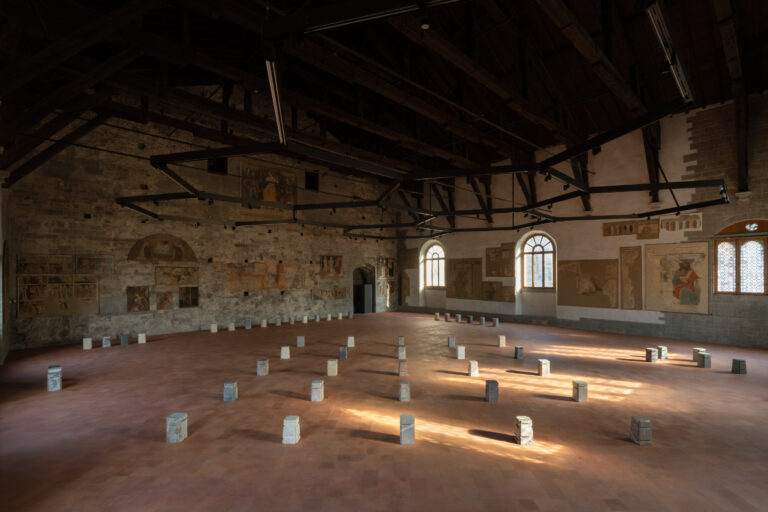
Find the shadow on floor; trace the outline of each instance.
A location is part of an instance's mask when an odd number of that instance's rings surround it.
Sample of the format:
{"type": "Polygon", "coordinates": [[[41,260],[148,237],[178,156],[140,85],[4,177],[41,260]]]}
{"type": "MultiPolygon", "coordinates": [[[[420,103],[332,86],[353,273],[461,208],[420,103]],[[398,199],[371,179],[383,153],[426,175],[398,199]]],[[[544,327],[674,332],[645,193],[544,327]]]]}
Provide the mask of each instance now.
{"type": "Polygon", "coordinates": [[[443,395],[443,398],[454,400],[473,401],[485,401],[484,397],[477,396],[463,395],[453,394],[443,395]]]}
{"type": "Polygon", "coordinates": [[[367,393],[368,395],[387,400],[390,400],[399,401],[399,397],[397,396],[397,392],[395,391],[394,390],[392,394],[387,394],[375,391],[371,391],[367,393]]]}
{"type": "Polygon", "coordinates": [[[616,360],[622,361],[637,362],[646,362],[645,358],[617,358],[616,360]]]}
{"type": "Polygon", "coordinates": [[[368,352],[361,352],[360,355],[367,355],[375,357],[379,357],[391,359],[397,359],[397,355],[391,355],[379,354],[368,352]]]}
{"type": "Polygon", "coordinates": [[[509,369],[511,370],[506,370],[507,373],[512,373],[526,375],[532,375],[537,376],[539,372],[535,371],[527,371],[513,370],[509,369]]]}
{"type": "Polygon", "coordinates": [[[281,435],[269,432],[263,432],[254,430],[246,429],[236,429],[231,431],[232,434],[242,436],[247,438],[253,440],[263,441],[273,443],[282,444],[282,439],[281,435]]]}
{"type": "Polygon", "coordinates": [[[467,372],[463,372],[446,370],[435,370],[439,373],[441,373],[453,375],[467,376],[467,372]]]}
{"type": "Polygon", "coordinates": [[[563,401],[573,401],[572,397],[568,397],[559,395],[541,394],[537,394],[536,397],[554,400],[563,401]]]}
{"type": "Polygon", "coordinates": [[[368,369],[358,369],[357,372],[369,373],[382,375],[391,376],[398,376],[398,372],[392,372],[376,370],[368,369]]]}
{"type": "Polygon", "coordinates": [[[698,367],[697,363],[681,364],[674,364],[673,362],[672,366],[684,367],[691,368],[696,368],[698,367]]]}
{"type": "Polygon", "coordinates": [[[287,390],[274,390],[269,393],[290,398],[293,398],[305,401],[310,401],[307,395],[287,390]]]}
{"type": "Polygon", "coordinates": [[[513,435],[489,431],[476,429],[470,429],[469,433],[476,436],[499,441],[512,443],[516,443],[516,437],[513,435]]]}
{"type": "Polygon", "coordinates": [[[396,435],[357,429],[359,430],[353,430],[350,432],[352,436],[357,438],[370,440],[383,442],[388,443],[399,444],[399,436],[396,435]]]}

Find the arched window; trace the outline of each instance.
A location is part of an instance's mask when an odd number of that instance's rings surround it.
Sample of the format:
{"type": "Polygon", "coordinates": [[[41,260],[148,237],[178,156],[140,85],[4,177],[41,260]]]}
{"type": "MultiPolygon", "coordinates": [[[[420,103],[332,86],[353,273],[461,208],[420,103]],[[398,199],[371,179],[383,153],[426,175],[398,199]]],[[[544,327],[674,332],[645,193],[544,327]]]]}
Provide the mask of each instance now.
{"type": "Polygon", "coordinates": [[[530,237],[526,242],[523,249],[523,286],[527,288],[554,288],[554,272],[555,250],[554,245],[551,239],[545,235],[538,234],[530,237]]]}
{"type": "Polygon", "coordinates": [[[427,249],[424,260],[424,282],[426,287],[445,287],[445,253],[442,247],[438,244],[434,244],[427,249]]]}
{"type": "Polygon", "coordinates": [[[716,240],[715,246],[716,260],[716,293],[745,294],[766,294],[766,268],[768,268],[768,259],[766,255],[766,245],[768,238],[764,234],[768,228],[768,222],[759,220],[740,222],[727,227],[718,234],[730,237],[716,240]]]}

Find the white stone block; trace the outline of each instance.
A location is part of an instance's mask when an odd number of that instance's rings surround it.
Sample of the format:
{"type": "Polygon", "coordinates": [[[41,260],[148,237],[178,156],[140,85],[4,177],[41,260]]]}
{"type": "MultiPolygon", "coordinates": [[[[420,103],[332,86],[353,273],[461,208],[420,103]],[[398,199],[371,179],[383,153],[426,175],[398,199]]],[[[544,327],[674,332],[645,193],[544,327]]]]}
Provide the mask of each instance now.
{"type": "Polygon", "coordinates": [[[281,349],[280,358],[281,360],[285,360],[290,359],[290,347],[288,346],[282,346],[281,349]]]}
{"type": "Polygon", "coordinates": [[[302,318],[302,322],[303,324],[307,324],[308,322],[308,317],[307,315],[303,315],[302,318]]]}
{"type": "Polygon", "coordinates": [[[451,320],[451,314],[449,313],[445,313],[445,320],[446,322],[450,322],[451,320]]]}
{"type": "Polygon", "coordinates": [[[698,355],[698,359],[697,366],[703,368],[711,368],[711,354],[707,352],[700,352],[698,355]]]}
{"type": "Polygon", "coordinates": [[[260,327],[263,328],[267,328],[268,324],[267,319],[261,319],[260,323],[260,327]]]}
{"type": "Polygon", "coordinates": [[[464,360],[466,356],[466,347],[462,345],[460,345],[456,347],[457,353],[457,359],[460,360],[464,360]]]}
{"type": "Polygon", "coordinates": [[[293,316],[291,316],[289,320],[289,325],[294,325],[295,321],[295,320],[293,316]]]}
{"type": "Polygon", "coordinates": [[[440,314],[439,312],[435,312],[435,320],[438,321],[440,320],[440,314]]]}
{"type": "Polygon", "coordinates": [[[212,323],[210,326],[210,332],[213,333],[217,333],[218,331],[218,324],[216,323],[212,323]]]}
{"type": "Polygon", "coordinates": [[[630,432],[631,440],[639,445],[649,445],[652,443],[651,420],[647,418],[639,416],[633,416],[631,420],[630,432]]]}
{"type": "Polygon", "coordinates": [[[405,337],[403,336],[398,336],[398,346],[405,346],[405,337]]]}
{"type": "Polygon", "coordinates": [[[347,339],[347,347],[351,348],[355,347],[355,340],[354,336],[348,336],[347,339]]]}
{"type": "Polygon", "coordinates": [[[646,350],[646,361],[649,362],[657,362],[658,358],[658,349],[654,347],[644,349],[646,350]]]}
{"type": "Polygon", "coordinates": [[[311,393],[310,400],[313,402],[320,402],[324,400],[324,380],[311,380],[311,393]]]}
{"type": "Polygon", "coordinates": [[[460,314],[456,314],[456,321],[457,323],[461,323],[462,321],[462,315],[460,314]]]}
{"type": "Polygon", "coordinates": [[[331,321],[332,320],[332,316],[329,312],[327,315],[327,321],[331,321]]]}
{"type": "Polygon", "coordinates": [[[399,387],[399,401],[404,402],[409,402],[411,397],[410,392],[410,382],[400,382],[399,387]]]}
{"type": "Polygon", "coordinates": [[[102,339],[102,348],[107,348],[111,346],[111,336],[103,336],[102,339]]]}
{"type": "Polygon", "coordinates": [[[188,435],[188,417],[187,413],[181,412],[172,414],[166,418],[166,443],[179,443],[185,440],[188,435]]]}
{"type": "Polygon", "coordinates": [[[231,331],[235,331],[236,329],[236,327],[234,322],[230,322],[232,323],[229,323],[228,330],[231,331]]]}
{"type": "Polygon", "coordinates": [[[349,319],[353,319],[354,317],[354,311],[349,311],[348,315],[349,319]]]}
{"type": "Polygon", "coordinates": [[[573,401],[580,402],[586,402],[588,399],[588,382],[581,380],[572,380],[572,397],[573,401]]]}
{"type": "Polygon", "coordinates": [[[278,317],[275,321],[275,326],[280,327],[282,323],[282,318],[278,317]]]}
{"type": "Polygon", "coordinates": [[[336,359],[330,359],[328,360],[327,361],[327,376],[337,376],[338,374],[338,360],[336,359]]]}
{"type": "Polygon", "coordinates": [[[479,320],[479,322],[481,326],[485,326],[486,324],[486,318],[483,316],[481,316],[479,320]]]}
{"type": "Polygon", "coordinates": [[[320,317],[319,315],[315,315],[315,322],[318,323],[320,322],[320,317]]]}
{"type": "Polygon", "coordinates": [[[297,336],[297,348],[298,346],[300,348],[305,347],[305,336],[301,335],[297,336]]]}
{"type": "Polygon", "coordinates": [[[502,348],[506,347],[506,336],[504,335],[499,335],[498,338],[498,346],[502,348]]]}
{"type": "Polygon", "coordinates": [[[538,362],[538,375],[541,376],[550,376],[550,361],[546,359],[539,359],[538,362]]]}
{"type": "Polygon", "coordinates": [[[405,414],[400,416],[400,444],[402,445],[415,443],[415,419],[414,415],[409,414],[405,414]]]}
{"type": "Polygon", "coordinates": [[[406,347],[404,346],[398,346],[398,360],[405,360],[406,358],[406,347]]]}
{"type": "Polygon", "coordinates": [[[408,376],[407,361],[404,360],[400,360],[399,362],[398,360],[398,376],[408,376]]]}
{"type": "Polygon", "coordinates": [[[50,365],[47,370],[47,391],[49,392],[60,391],[62,388],[62,370],[61,366],[57,365],[50,365]]]}
{"type": "Polygon", "coordinates": [[[338,313],[338,320],[342,320],[343,318],[343,313],[338,313]]]}
{"type": "Polygon", "coordinates": [[[470,360],[469,363],[468,368],[468,372],[469,376],[474,377],[478,377],[479,375],[479,369],[478,362],[475,360],[470,360]]]}
{"type": "Polygon", "coordinates": [[[499,325],[499,319],[500,318],[496,317],[492,319],[494,320],[493,321],[494,327],[498,327],[499,325]]]}
{"type": "Polygon", "coordinates": [[[252,322],[250,319],[246,319],[244,325],[244,329],[247,330],[251,330],[252,328],[252,322]]]}
{"type": "Polygon", "coordinates": [[[146,333],[139,333],[138,336],[138,344],[146,344],[147,340],[147,336],[146,333]]]}
{"type": "Polygon", "coordinates": [[[259,359],[257,362],[257,376],[267,376],[269,373],[269,360],[267,359],[259,359]]]}
{"type": "Polygon", "coordinates": [[[518,444],[523,445],[528,445],[533,444],[533,427],[531,418],[527,416],[516,416],[515,437],[518,444]]]}
{"type": "Polygon", "coordinates": [[[448,338],[448,347],[451,348],[455,348],[455,336],[453,335],[449,335],[448,338]]]}
{"type": "Polygon", "coordinates": [[[229,381],[224,383],[223,397],[223,401],[236,401],[238,398],[238,386],[236,381],[229,381]]]}
{"type": "Polygon", "coordinates": [[[299,416],[290,415],[284,418],[283,427],[282,444],[297,444],[300,440],[300,425],[299,416]]]}
{"type": "Polygon", "coordinates": [[[659,346],[657,347],[658,355],[658,359],[660,360],[664,359],[668,359],[668,347],[666,346],[659,346]]]}
{"type": "Polygon", "coordinates": [[[734,358],[732,361],[732,368],[731,372],[734,374],[747,374],[746,360],[742,359],[734,358]]]}
{"type": "Polygon", "coordinates": [[[693,348],[692,351],[692,361],[697,362],[698,362],[697,355],[700,352],[706,352],[706,349],[702,348],[698,347],[700,348],[693,348]]]}
{"type": "Polygon", "coordinates": [[[92,348],[92,338],[88,337],[84,337],[86,338],[83,338],[83,350],[91,350],[92,348]]]}

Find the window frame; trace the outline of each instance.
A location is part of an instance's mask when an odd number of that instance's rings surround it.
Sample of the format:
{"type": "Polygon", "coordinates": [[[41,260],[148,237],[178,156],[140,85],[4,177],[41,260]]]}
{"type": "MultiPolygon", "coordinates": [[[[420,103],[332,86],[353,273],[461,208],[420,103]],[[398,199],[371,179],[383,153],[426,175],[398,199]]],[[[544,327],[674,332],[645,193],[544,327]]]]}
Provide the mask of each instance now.
{"type": "Polygon", "coordinates": [[[716,238],[713,251],[714,269],[714,290],[713,294],[728,295],[763,296],[768,295],[768,236],[735,236],[726,238],[716,238]],[[750,241],[757,241],[762,243],[763,249],[763,292],[741,292],[741,245],[750,241]],[[735,247],[735,291],[718,291],[719,273],[718,249],[720,244],[728,242],[733,243],[735,247]]]}
{"type": "MultiPolygon", "coordinates": [[[[447,260],[444,247],[438,243],[432,243],[424,249],[424,257],[422,261],[423,265],[423,272],[422,276],[424,280],[424,289],[437,290],[444,290],[446,287],[445,283],[447,271],[447,260]],[[439,264],[441,260],[443,263],[443,285],[427,285],[428,264],[432,262],[439,264]],[[429,253],[434,247],[438,247],[442,253],[442,257],[432,258],[428,257],[429,253]]],[[[439,269],[438,271],[438,280],[439,278],[439,269]]]]}
{"type": "MultiPolygon", "coordinates": [[[[552,291],[556,290],[557,282],[557,267],[556,248],[553,238],[544,233],[534,233],[527,237],[522,243],[521,260],[521,288],[527,290],[537,290],[552,291]],[[546,254],[552,254],[552,286],[535,286],[535,280],[534,276],[535,266],[533,263],[535,259],[533,256],[537,254],[542,254],[542,263],[546,254]],[[544,237],[550,243],[552,247],[551,251],[535,252],[527,250],[528,242],[536,236],[544,237]],[[532,285],[528,287],[525,283],[526,269],[526,255],[531,255],[532,269],[531,273],[532,279],[532,285]]],[[[542,268],[542,285],[544,282],[544,273],[542,268]]]]}

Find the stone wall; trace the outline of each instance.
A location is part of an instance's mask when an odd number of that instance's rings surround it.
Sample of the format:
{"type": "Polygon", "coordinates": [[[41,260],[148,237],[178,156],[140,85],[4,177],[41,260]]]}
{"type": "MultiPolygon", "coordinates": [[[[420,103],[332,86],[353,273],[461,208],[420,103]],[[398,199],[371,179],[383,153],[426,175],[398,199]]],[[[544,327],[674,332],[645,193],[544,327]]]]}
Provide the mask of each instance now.
{"type": "MultiPolygon", "coordinates": [[[[637,246],[645,247],[652,244],[708,241],[710,248],[710,287],[712,291],[713,236],[731,223],[751,218],[768,218],[768,133],[768,94],[750,97],[749,156],[750,194],[737,194],[737,177],[733,107],[729,102],[662,119],[660,161],[669,180],[725,178],[732,203],[702,209],[703,231],[661,232],[657,240],[638,240],[633,236],[602,236],[602,221],[578,221],[541,225],[535,229],[551,236],[556,243],[558,261],[588,259],[618,259],[620,247],[637,246]]],[[[422,290],[417,265],[400,265],[411,284],[401,308],[405,310],[430,312],[440,310],[470,313],[489,313],[509,320],[622,333],[687,339],[750,346],[768,347],[768,332],[765,328],[765,319],[768,314],[768,296],[709,294],[709,314],[688,314],[614,308],[598,308],[558,305],[555,292],[524,290],[518,278],[485,278],[516,286],[515,302],[494,302],[447,298],[444,290],[422,290]]],[[[590,181],[594,186],[627,183],[648,183],[641,132],[635,131],[602,146],[600,154],[589,154],[590,181]]],[[[483,258],[485,276],[485,249],[505,243],[516,244],[532,232],[511,230],[498,232],[457,233],[439,238],[449,258],[483,258]]],[[[640,192],[591,197],[593,215],[623,212],[638,212],[673,207],[674,202],[669,192],[661,190],[659,203],[651,204],[649,196],[640,192]]],[[[494,207],[525,204],[522,192],[509,176],[493,176],[494,207]]],[[[718,198],[717,190],[708,189],[700,191],[680,190],[675,194],[681,204],[718,198]]],[[[468,186],[457,179],[457,207],[477,208],[477,201],[468,186]]],[[[555,215],[584,215],[581,200],[574,199],[554,206],[555,215]]],[[[539,199],[563,193],[562,184],[554,180],[543,182],[540,178],[537,182],[539,199]]],[[[483,227],[483,219],[459,218],[458,227],[483,227]]],[[[512,226],[512,215],[494,215],[494,226],[512,226]]],[[[405,247],[418,251],[427,240],[408,240],[405,247]]],[[[537,157],[541,160],[563,148],[550,148],[537,157]]],[[[567,163],[557,167],[566,174],[572,173],[567,163]]],[[[517,214],[513,222],[520,224],[528,220],[517,214]]],[[[515,275],[521,276],[518,256],[515,275]]]]}
{"type": "MultiPolygon", "coordinates": [[[[76,342],[83,337],[145,332],[152,334],[207,329],[211,322],[243,324],[246,318],[257,319],[346,312],[352,310],[353,270],[358,267],[377,268],[378,258],[395,258],[395,242],[347,238],[333,223],[394,222],[394,217],[375,208],[298,212],[297,219],[320,221],[320,225],[285,224],[234,228],[235,221],[287,219],[292,212],[266,208],[250,209],[239,204],[190,200],[141,205],[175,220],[156,220],[115,204],[115,197],[178,192],[180,188],[148,164],[149,155],[194,150],[211,144],[163,127],[111,120],[13,186],[3,204],[11,227],[4,233],[9,251],[1,256],[9,262],[6,276],[8,295],[4,300],[8,321],[4,322],[3,345],[15,349],[76,342]],[[27,255],[74,255],[111,258],[113,267],[90,273],[98,278],[98,313],[30,316],[19,315],[17,261],[27,255]],[[176,236],[190,245],[197,261],[177,263],[130,260],[130,250],[140,239],[158,234],[176,236]],[[158,267],[176,266],[198,268],[199,307],[180,308],[179,287],[158,284],[158,267]],[[149,311],[129,311],[128,287],[149,287],[149,311]],[[321,256],[342,256],[342,268],[324,266],[321,256]]],[[[264,155],[229,159],[227,176],[215,175],[206,170],[206,162],[185,164],[174,168],[198,188],[221,195],[240,197],[242,168],[261,169],[296,181],[296,201],[315,203],[377,197],[385,188],[375,178],[349,176],[291,158],[264,155]],[[319,191],[304,190],[305,170],[320,172],[319,191]]],[[[376,296],[376,312],[387,309],[388,297],[376,296]]],[[[230,127],[238,135],[250,135],[246,128],[230,127]]],[[[214,126],[218,120],[196,119],[214,126]]],[[[394,280],[391,292],[396,297],[394,280]]]]}

